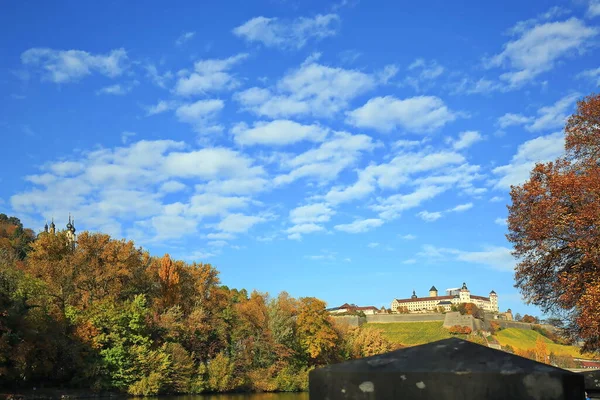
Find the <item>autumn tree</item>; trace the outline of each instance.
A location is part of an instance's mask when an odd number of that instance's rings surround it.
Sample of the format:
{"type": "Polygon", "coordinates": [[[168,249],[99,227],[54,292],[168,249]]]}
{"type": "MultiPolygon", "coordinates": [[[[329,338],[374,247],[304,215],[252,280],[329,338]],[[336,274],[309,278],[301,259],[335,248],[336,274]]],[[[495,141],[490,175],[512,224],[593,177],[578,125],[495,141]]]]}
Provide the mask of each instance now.
{"type": "Polygon", "coordinates": [[[584,340],[583,351],[600,351],[600,95],[591,95],[579,102],[575,113],[568,119],[565,129],[565,155],[552,162],[535,165],[528,181],[521,185],[512,187],[508,221],[509,233],[507,237],[514,247],[514,255],[518,260],[515,276],[516,284],[528,302],[539,306],[544,312],[564,315],[570,334],[584,340]]]}
{"type": "Polygon", "coordinates": [[[297,319],[297,330],[300,343],[308,357],[311,365],[318,365],[325,364],[331,361],[335,358],[334,352],[340,338],[333,327],[332,317],[327,314],[324,301],[311,297],[305,297],[300,299],[299,312],[297,319]]]}
{"type": "Polygon", "coordinates": [[[544,363],[548,363],[548,349],[546,343],[540,335],[536,340],[535,347],[534,349],[535,353],[536,361],[544,363]]]}
{"type": "Polygon", "coordinates": [[[521,322],[528,323],[532,323],[530,324],[536,323],[536,318],[527,314],[526,314],[521,318],[521,322]]]}

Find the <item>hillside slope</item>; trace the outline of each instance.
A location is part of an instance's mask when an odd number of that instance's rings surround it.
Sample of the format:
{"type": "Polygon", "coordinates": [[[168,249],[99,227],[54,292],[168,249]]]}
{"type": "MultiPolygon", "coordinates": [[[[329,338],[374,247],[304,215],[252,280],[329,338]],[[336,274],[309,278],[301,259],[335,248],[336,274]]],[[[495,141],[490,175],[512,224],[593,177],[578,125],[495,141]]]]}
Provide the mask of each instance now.
{"type": "Polygon", "coordinates": [[[443,326],[443,321],[432,321],[430,322],[409,322],[387,323],[370,323],[363,325],[369,329],[378,329],[383,331],[383,335],[392,342],[401,344],[405,346],[411,346],[423,344],[452,337],[443,326]]]}
{"type": "Polygon", "coordinates": [[[568,346],[557,344],[534,330],[526,330],[514,328],[507,328],[496,333],[495,337],[498,342],[503,346],[509,345],[516,349],[524,350],[534,348],[537,338],[541,337],[546,344],[549,352],[552,352],[556,354],[567,355],[574,357],[591,357],[591,355],[581,355],[578,348],[573,346],[568,346]]]}

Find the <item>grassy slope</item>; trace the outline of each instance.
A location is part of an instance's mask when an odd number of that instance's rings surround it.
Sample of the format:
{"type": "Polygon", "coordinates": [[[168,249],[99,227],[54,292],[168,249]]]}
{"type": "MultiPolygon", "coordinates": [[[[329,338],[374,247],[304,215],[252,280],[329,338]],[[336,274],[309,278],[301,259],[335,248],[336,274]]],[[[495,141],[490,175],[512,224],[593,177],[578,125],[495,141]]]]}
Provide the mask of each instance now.
{"type": "Polygon", "coordinates": [[[410,322],[388,323],[369,323],[364,326],[371,329],[378,329],[383,331],[383,335],[389,340],[394,343],[399,343],[406,346],[412,346],[431,342],[452,337],[443,326],[443,321],[434,321],[430,322],[410,322]]]}
{"type": "MultiPolygon", "coordinates": [[[[363,326],[369,329],[378,329],[383,331],[383,335],[389,340],[394,343],[399,343],[405,346],[412,346],[431,342],[452,337],[443,326],[443,321],[434,321],[430,322],[409,322],[387,323],[369,323],[363,326]]],[[[514,348],[525,349],[534,348],[537,338],[541,336],[546,343],[549,351],[558,354],[570,355],[574,357],[582,357],[578,348],[571,346],[566,346],[557,344],[535,331],[512,328],[507,328],[498,332],[494,337],[499,344],[503,345],[510,345],[514,348]]],[[[457,335],[457,337],[464,337],[464,335],[457,335]]]]}
{"type": "Polygon", "coordinates": [[[513,348],[526,349],[534,348],[537,338],[541,337],[546,344],[549,352],[553,352],[556,354],[570,355],[574,357],[583,357],[579,352],[579,349],[573,346],[566,346],[554,343],[554,342],[533,330],[525,330],[513,328],[507,328],[498,332],[495,336],[498,342],[503,346],[508,345],[512,346],[513,348]]]}

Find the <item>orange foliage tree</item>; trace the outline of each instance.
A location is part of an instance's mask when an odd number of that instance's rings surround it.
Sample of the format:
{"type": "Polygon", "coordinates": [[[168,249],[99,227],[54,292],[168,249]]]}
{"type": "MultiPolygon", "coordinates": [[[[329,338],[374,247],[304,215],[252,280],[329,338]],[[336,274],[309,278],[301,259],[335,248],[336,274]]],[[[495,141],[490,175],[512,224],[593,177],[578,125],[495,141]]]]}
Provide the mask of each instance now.
{"type": "Polygon", "coordinates": [[[509,231],[507,237],[514,247],[513,255],[519,260],[515,272],[516,285],[529,303],[539,306],[543,311],[560,315],[567,321],[566,330],[573,336],[584,340],[583,351],[600,351],[600,95],[592,95],[579,102],[576,113],[569,118],[565,128],[565,156],[546,164],[536,164],[527,182],[511,189],[512,203],[509,207],[508,227],[509,231]]]}

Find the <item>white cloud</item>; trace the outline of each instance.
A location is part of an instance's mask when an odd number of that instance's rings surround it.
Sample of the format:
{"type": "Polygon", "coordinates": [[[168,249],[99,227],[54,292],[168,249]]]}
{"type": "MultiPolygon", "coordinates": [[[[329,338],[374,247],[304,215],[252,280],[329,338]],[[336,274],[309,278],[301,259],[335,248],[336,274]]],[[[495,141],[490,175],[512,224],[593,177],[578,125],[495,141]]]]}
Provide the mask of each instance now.
{"type": "Polygon", "coordinates": [[[379,213],[380,218],[387,220],[394,219],[400,216],[403,211],[417,207],[423,202],[433,198],[447,190],[447,187],[437,186],[421,186],[411,193],[407,194],[397,194],[391,195],[386,198],[378,199],[378,203],[370,207],[370,208],[379,213]]]}
{"type": "Polygon", "coordinates": [[[482,140],[483,139],[480,133],[476,131],[464,131],[466,132],[461,132],[458,139],[453,141],[452,144],[453,148],[457,150],[461,150],[469,147],[473,144],[482,140]]]}
{"type": "Polygon", "coordinates": [[[373,219],[358,219],[348,224],[341,224],[333,226],[337,230],[349,233],[360,233],[365,232],[383,225],[384,221],[380,219],[371,218],[373,219]]]}
{"type": "Polygon", "coordinates": [[[226,246],[228,244],[226,241],[222,240],[216,240],[214,241],[209,241],[207,244],[208,246],[213,247],[217,247],[217,248],[226,246]]]}
{"type": "Polygon", "coordinates": [[[174,111],[179,121],[191,124],[197,133],[204,134],[222,131],[222,126],[214,123],[214,121],[224,106],[224,102],[219,99],[214,99],[210,100],[199,100],[193,103],[181,105],[174,111]]]}
{"type": "Polygon", "coordinates": [[[121,142],[126,145],[129,140],[129,138],[136,136],[136,134],[135,132],[125,131],[121,133],[121,142]]]}
{"type": "Polygon", "coordinates": [[[440,212],[429,212],[424,210],[420,212],[416,215],[418,216],[422,219],[427,222],[432,222],[437,220],[442,217],[442,213],[440,212]]]}
{"type": "Polygon", "coordinates": [[[520,114],[516,114],[508,113],[498,119],[498,124],[503,128],[514,125],[524,125],[529,132],[534,132],[559,128],[563,127],[569,114],[570,115],[574,105],[581,95],[578,93],[572,93],[565,96],[550,106],[541,107],[537,112],[538,116],[536,117],[531,116],[527,117],[520,114]]]}
{"type": "Polygon", "coordinates": [[[507,226],[507,220],[504,218],[496,218],[494,222],[496,224],[503,226],[507,226]]]}
{"type": "Polygon", "coordinates": [[[499,189],[509,189],[511,185],[518,185],[523,183],[528,179],[533,168],[536,162],[544,162],[551,161],[564,154],[564,136],[562,132],[557,132],[552,134],[538,137],[523,143],[519,146],[517,152],[512,158],[510,164],[494,168],[493,173],[499,177],[494,183],[495,187],[499,189]]]}
{"type": "Polygon", "coordinates": [[[325,230],[322,226],[312,223],[305,223],[303,224],[298,224],[286,229],[286,233],[289,233],[288,238],[293,240],[297,240],[301,239],[302,235],[317,232],[325,230]]]}
{"type": "MultiPolygon", "coordinates": [[[[597,86],[600,86],[600,68],[590,69],[583,71],[576,76],[579,78],[584,78],[589,80],[594,81],[597,86]]],[[[600,5],[600,0],[599,3],[600,5]]]]}
{"type": "Polygon", "coordinates": [[[408,240],[412,240],[416,239],[416,236],[411,234],[407,234],[399,237],[403,238],[401,239],[408,240]]]}
{"type": "Polygon", "coordinates": [[[401,262],[404,264],[415,264],[416,262],[416,260],[414,259],[408,259],[401,262]]]}
{"type": "Polygon", "coordinates": [[[306,115],[318,117],[330,117],[347,108],[349,101],[358,96],[374,88],[378,83],[378,79],[372,75],[356,70],[335,68],[319,64],[309,59],[298,68],[289,72],[271,88],[263,88],[253,87],[235,94],[234,99],[239,102],[242,108],[262,116],[277,118],[306,115]]]}
{"type": "MultiPolygon", "coordinates": [[[[402,151],[389,162],[377,165],[373,163],[358,172],[358,178],[355,183],[345,187],[334,186],[324,197],[330,203],[337,204],[363,198],[375,191],[377,187],[381,189],[396,189],[404,184],[415,184],[424,186],[453,184],[461,181],[466,190],[469,182],[475,178],[474,174],[465,167],[460,167],[465,161],[465,157],[459,153],[442,150],[435,152],[430,149],[414,152],[402,151]],[[427,174],[428,183],[424,178],[415,178],[418,174],[427,174]],[[446,174],[446,167],[455,166],[450,174],[446,174]]],[[[409,196],[395,195],[395,201],[410,202],[405,204],[408,208],[420,205],[416,197],[409,196]]],[[[436,191],[435,195],[440,194],[436,191]]]]}
{"type": "Polygon", "coordinates": [[[434,60],[428,62],[421,58],[419,58],[409,65],[408,70],[411,71],[404,79],[404,84],[411,86],[417,91],[430,88],[433,81],[443,74],[445,69],[434,60]]]}
{"type": "Polygon", "coordinates": [[[199,250],[186,255],[183,255],[181,258],[190,262],[202,262],[202,260],[214,257],[217,255],[215,252],[208,252],[203,250],[199,250]]]}
{"type": "Polygon", "coordinates": [[[335,211],[326,203],[316,203],[308,205],[301,206],[291,210],[289,214],[290,220],[295,224],[318,223],[328,222],[333,215],[335,215],[335,211]]]}
{"type": "Polygon", "coordinates": [[[587,17],[591,18],[595,17],[600,16],[600,0],[590,0],[589,3],[587,13],[586,12],[587,17]]]}
{"type": "Polygon", "coordinates": [[[165,193],[172,193],[179,192],[186,188],[186,185],[182,183],[177,181],[171,180],[172,181],[167,181],[163,183],[160,187],[159,191],[165,193]]]}
{"type": "Polygon", "coordinates": [[[379,246],[381,244],[376,242],[372,242],[367,245],[370,248],[375,248],[379,246]]]}
{"type": "Polygon", "coordinates": [[[171,101],[167,101],[161,100],[156,105],[152,106],[146,107],[147,114],[145,115],[149,116],[159,114],[172,109],[176,108],[176,103],[175,103],[171,101]]]}
{"type": "Polygon", "coordinates": [[[166,88],[169,83],[173,77],[173,73],[171,71],[167,71],[161,74],[158,70],[155,65],[149,64],[144,67],[146,69],[147,77],[156,85],[162,88],[166,88]]]}
{"type": "Polygon", "coordinates": [[[277,185],[290,183],[302,178],[311,178],[323,183],[330,181],[338,176],[341,171],[355,164],[358,160],[362,152],[369,151],[376,147],[370,137],[365,135],[354,135],[344,132],[334,132],[329,140],[321,144],[318,148],[314,148],[298,155],[294,157],[286,158],[281,161],[281,167],[284,169],[291,169],[289,173],[279,175],[275,177],[274,182],[277,185]]]}
{"type": "Polygon", "coordinates": [[[497,270],[511,272],[513,271],[516,264],[515,260],[511,253],[511,249],[509,248],[498,246],[485,246],[483,250],[470,252],[462,251],[458,252],[456,256],[459,261],[463,261],[481,265],[484,265],[497,270]]]}
{"type": "Polygon", "coordinates": [[[503,201],[503,198],[499,196],[495,196],[493,197],[488,201],[493,202],[498,202],[503,201]]]}
{"type": "MultiPolygon", "coordinates": [[[[262,167],[255,165],[252,159],[231,149],[213,148],[191,149],[183,143],[168,140],[156,141],[143,140],[123,147],[96,150],[82,153],[71,160],[50,162],[40,169],[40,174],[26,177],[35,187],[12,196],[11,203],[14,212],[25,215],[41,215],[43,219],[72,212],[86,225],[82,229],[100,230],[121,238],[124,231],[141,243],[172,239],[195,233],[199,222],[204,219],[225,218],[233,211],[242,210],[246,213],[263,206],[249,197],[234,196],[227,190],[202,193],[204,189],[215,187],[227,188],[233,186],[229,181],[262,179],[266,173],[262,167]],[[177,191],[178,201],[174,203],[165,203],[166,196],[177,191]],[[187,187],[180,179],[185,179],[190,188],[196,186],[196,192],[189,193],[183,190],[187,187]]],[[[258,217],[244,218],[234,221],[235,216],[221,222],[223,228],[236,231],[235,225],[267,218],[259,213],[258,217]]],[[[265,187],[253,190],[253,194],[260,192],[265,187]]]]}
{"type": "Polygon", "coordinates": [[[464,203],[466,204],[461,204],[454,207],[446,211],[451,212],[463,212],[468,210],[472,208],[473,207],[473,203],[464,203]]]}
{"type": "Polygon", "coordinates": [[[206,235],[207,240],[208,239],[225,240],[229,240],[234,239],[235,236],[232,234],[230,233],[220,232],[218,233],[210,233],[206,235]]]}
{"type": "Polygon", "coordinates": [[[502,116],[498,118],[497,123],[501,128],[506,128],[515,125],[523,125],[527,124],[531,122],[533,118],[531,117],[527,117],[521,114],[507,113],[502,116]]]}
{"type": "Polygon", "coordinates": [[[583,53],[589,45],[589,40],[599,32],[596,28],[586,26],[584,22],[574,17],[565,21],[559,22],[549,22],[537,24],[531,27],[521,28],[513,29],[513,34],[520,35],[516,40],[506,43],[502,52],[492,57],[487,63],[489,67],[500,67],[507,66],[512,70],[501,75],[500,79],[506,82],[512,87],[518,87],[531,81],[539,75],[552,69],[558,60],[574,53],[583,53]]]}
{"type": "Polygon", "coordinates": [[[347,123],[362,128],[372,128],[384,132],[389,132],[396,129],[402,129],[412,132],[429,132],[440,128],[457,118],[457,114],[450,110],[439,97],[431,96],[419,96],[401,100],[391,96],[371,98],[365,105],[347,113],[347,123]]]}
{"type": "Polygon", "coordinates": [[[186,42],[190,40],[195,36],[195,32],[191,31],[190,32],[186,32],[179,36],[175,42],[175,43],[177,46],[181,46],[186,42]]]}
{"type": "Polygon", "coordinates": [[[251,177],[264,174],[263,168],[259,166],[253,166],[250,158],[243,154],[227,148],[216,147],[214,148],[204,148],[199,150],[184,152],[172,152],[165,157],[161,166],[163,170],[171,176],[184,177],[198,177],[204,179],[229,178],[251,177]]]}
{"type": "Polygon", "coordinates": [[[511,254],[511,249],[499,246],[484,246],[482,251],[466,251],[450,248],[441,248],[430,245],[424,245],[421,252],[417,254],[422,257],[434,260],[439,260],[450,257],[456,260],[485,266],[496,270],[509,272],[514,270],[516,263],[511,254]]]}
{"type": "Polygon", "coordinates": [[[77,50],[56,50],[48,48],[31,48],[21,54],[21,60],[23,64],[35,67],[41,67],[43,79],[58,83],[74,82],[94,72],[113,78],[122,74],[126,67],[125,64],[128,58],[125,50],[121,49],[113,50],[109,53],[104,55],[94,55],[85,51],[77,50]]]}
{"type": "Polygon", "coordinates": [[[248,54],[243,53],[224,59],[210,59],[198,61],[194,64],[194,72],[180,71],[178,80],[174,90],[176,94],[183,96],[202,95],[211,92],[234,89],[240,85],[239,81],[228,71],[234,66],[248,57],[248,54]]]}
{"type": "Polygon", "coordinates": [[[526,129],[533,132],[563,127],[569,114],[571,113],[573,106],[580,96],[580,93],[572,93],[558,100],[554,105],[543,107],[538,110],[538,117],[533,120],[532,123],[527,126],[526,129]]]}
{"type": "Polygon", "coordinates": [[[100,89],[96,91],[96,94],[123,95],[127,94],[131,91],[133,87],[131,86],[124,86],[120,84],[116,84],[108,86],[107,86],[100,89]]]}
{"type": "Polygon", "coordinates": [[[234,135],[236,143],[243,145],[261,145],[282,146],[296,143],[302,141],[322,142],[326,137],[328,133],[328,129],[319,125],[303,125],[293,121],[287,120],[276,120],[268,122],[255,122],[252,128],[248,127],[245,123],[236,124],[231,130],[234,135]]]}
{"type": "Polygon", "coordinates": [[[300,17],[293,20],[281,20],[277,18],[256,17],[235,28],[233,33],[249,42],[258,42],[268,47],[274,47],[286,49],[299,49],[305,46],[309,40],[319,40],[327,37],[336,35],[339,29],[340,17],[335,14],[331,14],[323,15],[319,14],[312,18],[300,17]]]}
{"type": "Polygon", "coordinates": [[[236,213],[227,215],[222,221],[218,223],[217,228],[221,231],[227,233],[242,233],[246,232],[253,226],[261,222],[267,221],[264,217],[248,215],[240,214],[236,213]]]}

